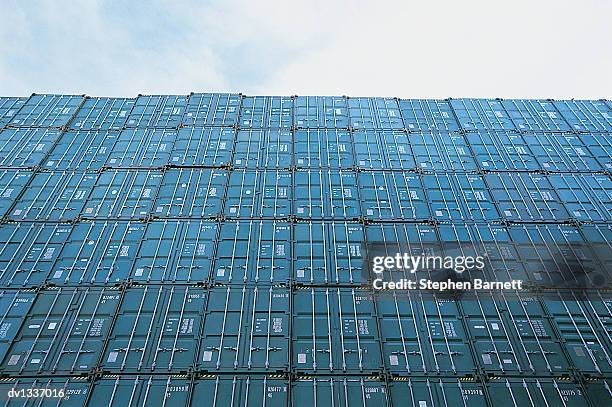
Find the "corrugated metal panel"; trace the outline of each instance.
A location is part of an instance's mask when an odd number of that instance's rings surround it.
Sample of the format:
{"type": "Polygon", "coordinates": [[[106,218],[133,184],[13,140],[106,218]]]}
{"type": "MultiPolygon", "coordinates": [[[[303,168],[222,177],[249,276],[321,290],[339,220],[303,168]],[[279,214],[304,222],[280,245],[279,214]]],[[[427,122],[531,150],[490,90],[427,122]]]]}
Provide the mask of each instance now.
{"type": "Polygon", "coordinates": [[[591,405],[596,406],[606,405],[612,402],[612,383],[608,380],[602,380],[600,381],[594,381],[590,382],[585,385],[585,389],[587,396],[591,402],[591,405]]]}
{"type": "Polygon", "coordinates": [[[87,406],[104,406],[113,407],[154,405],[187,406],[189,400],[190,380],[184,376],[179,375],[171,376],[121,375],[103,375],[100,380],[94,383],[87,406]]]}
{"type": "Polygon", "coordinates": [[[233,129],[187,127],[179,130],[170,159],[169,164],[176,166],[191,166],[220,167],[228,165],[231,161],[232,153],[234,145],[235,130],[233,129]]]}
{"type": "Polygon", "coordinates": [[[367,130],[365,131],[357,131],[353,133],[355,156],[355,162],[358,168],[372,170],[398,169],[405,170],[413,170],[416,168],[415,157],[409,142],[409,134],[399,131],[379,131],[367,130]]]}
{"type": "Polygon", "coordinates": [[[151,214],[153,203],[158,192],[162,177],[162,172],[140,170],[136,171],[109,170],[101,173],[86,203],[82,213],[82,217],[88,219],[106,218],[115,219],[145,219],[151,214]]]}
{"type": "Polygon", "coordinates": [[[591,225],[583,225],[580,229],[584,239],[592,249],[602,264],[604,270],[612,270],[612,225],[600,225],[595,224],[591,225]]]}
{"type": "Polygon", "coordinates": [[[325,406],[340,406],[344,407],[355,406],[384,406],[388,405],[389,398],[385,382],[373,378],[363,377],[343,377],[335,376],[330,378],[325,377],[317,378],[305,378],[296,380],[292,382],[292,401],[293,405],[325,406]]]}
{"type": "Polygon", "coordinates": [[[502,100],[494,99],[453,99],[450,102],[462,129],[468,131],[493,130],[514,130],[515,126],[502,104],[502,100]]]}
{"type": "Polygon", "coordinates": [[[469,147],[462,134],[458,133],[445,133],[435,132],[431,133],[419,132],[409,134],[409,139],[415,159],[418,168],[424,171],[475,171],[477,167],[469,147]]]}
{"type": "Polygon", "coordinates": [[[190,126],[234,126],[238,123],[238,119],[241,102],[241,95],[235,94],[224,94],[226,93],[216,94],[207,93],[201,94],[190,94],[182,124],[190,126]]]}
{"type": "Polygon", "coordinates": [[[348,129],[349,125],[347,98],[338,96],[299,96],[294,99],[295,113],[295,126],[299,128],[337,128],[348,129]]]}
{"type": "Polygon", "coordinates": [[[135,104],[136,99],[118,98],[113,98],[87,97],[72,121],[70,128],[76,130],[122,130],[135,104]]]}
{"type": "Polygon", "coordinates": [[[159,372],[157,373],[187,372],[195,367],[197,351],[196,344],[201,331],[208,294],[205,289],[197,287],[171,286],[145,286],[126,290],[117,314],[101,363],[102,369],[114,373],[159,372]]]}
{"type": "Polygon", "coordinates": [[[351,168],[353,165],[353,154],[351,134],[347,131],[343,130],[325,129],[308,129],[294,132],[294,145],[295,165],[299,168],[351,168]]]}
{"type": "Polygon", "coordinates": [[[142,95],[137,98],[133,107],[127,119],[126,124],[128,128],[162,127],[167,128],[176,128],[182,123],[186,108],[188,96],[164,95],[160,95],[146,96],[142,95]]]}
{"type": "Polygon", "coordinates": [[[2,362],[2,370],[14,374],[34,373],[69,374],[86,372],[96,367],[104,346],[104,342],[112,325],[116,309],[120,302],[121,294],[119,290],[110,288],[94,289],[63,288],[43,291],[38,294],[11,346],[2,362]]]}
{"type": "Polygon", "coordinates": [[[228,174],[225,170],[211,169],[198,169],[178,168],[165,171],[155,205],[154,216],[164,218],[212,218],[222,215],[222,204],[228,180],[228,174]]]}
{"type": "Polygon", "coordinates": [[[200,342],[199,369],[208,372],[239,372],[248,374],[254,371],[267,372],[285,372],[289,370],[290,318],[290,308],[291,296],[288,288],[275,286],[250,288],[244,287],[217,286],[210,290],[209,298],[204,325],[200,342]]]}
{"type": "Polygon", "coordinates": [[[240,115],[240,128],[281,128],[288,129],[293,126],[293,99],[289,97],[259,96],[243,97],[240,115]]]}
{"type": "Polygon", "coordinates": [[[550,182],[556,190],[560,200],[563,204],[572,218],[578,221],[597,221],[612,220],[612,181],[606,176],[602,176],[567,174],[558,174],[549,176],[550,182]]]}
{"type": "Polygon", "coordinates": [[[292,172],[270,170],[250,171],[236,170],[231,173],[228,184],[224,212],[226,216],[233,218],[250,218],[269,217],[280,218],[287,217],[291,214],[292,172]]]}
{"type": "Polygon", "coordinates": [[[70,221],[78,217],[97,179],[97,174],[66,172],[42,172],[34,175],[24,192],[13,206],[7,217],[11,220],[17,221],[28,220],[55,221],[70,221]]]}
{"type": "Polygon", "coordinates": [[[15,97],[0,97],[0,128],[4,127],[6,124],[10,123],[13,117],[25,103],[27,100],[27,98],[15,97]]]}
{"type": "Polygon", "coordinates": [[[191,405],[207,407],[240,406],[260,406],[279,407],[289,405],[289,380],[280,378],[250,374],[243,376],[220,376],[210,375],[194,381],[191,405]]]}
{"type": "Polygon", "coordinates": [[[203,283],[208,281],[214,255],[215,243],[218,227],[215,223],[205,221],[187,220],[185,221],[159,221],[148,223],[145,233],[133,266],[131,278],[136,282],[171,283],[203,283]]]}
{"type": "Polygon", "coordinates": [[[294,173],[294,214],[300,219],[357,219],[360,215],[357,181],[357,175],[354,171],[342,170],[331,170],[299,170],[294,173]]]}
{"type": "Polygon", "coordinates": [[[348,105],[351,129],[403,129],[404,127],[397,99],[391,98],[365,98],[348,98],[348,105]]]}
{"type": "Polygon", "coordinates": [[[360,284],[366,282],[363,269],[364,256],[362,252],[362,245],[364,241],[364,234],[362,225],[358,223],[340,222],[310,222],[299,222],[295,226],[294,259],[293,263],[294,269],[293,282],[300,284],[360,284]]]}
{"type": "Polygon", "coordinates": [[[160,168],[169,163],[170,157],[177,134],[176,130],[158,129],[138,129],[124,130],[118,138],[112,149],[107,160],[107,166],[115,168],[160,168]]]}
{"type": "Polygon", "coordinates": [[[95,221],[93,222],[82,222],[74,225],[54,265],[48,281],[56,285],[75,285],[80,286],[89,284],[108,285],[126,282],[131,273],[132,266],[145,230],[145,223],[123,222],[95,221]]]}
{"type": "Polygon", "coordinates": [[[309,374],[324,373],[355,373],[380,372],[382,365],[379,333],[372,294],[367,290],[326,287],[328,288],[305,288],[295,291],[293,295],[292,349],[292,364],[295,371],[309,374]]]}
{"type": "Polygon", "coordinates": [[[595,101],[583,100],[562,100],[558,101],[553,101],[553,103],[563,117],[574,131],[585,132],[590,131],[594,132],[603,131],[612,132],[612,109],[602,100],[595,101]]]}
{"type": "Polygon", "coordinates": [[[10,123],[11,126],[18,127],[49,127],[58,128],[67,125],[84,100],[84,96],[58,95],[41,95],[33,94],[25,103],[13,117],[10,123]]]}
{"type": "Polygon", "coordinates": [[[265,130],[242,130],[237,133],[236,140],[233,163],[236,168],[244,168],[253,169],[257,168],[282,169],[288,169],[292,167],[293,163],[293,132],[286,130],[280,130],[269,129],[265,130]]]}
{"type": "Polygon", "coordinates": [[[42,164],[42,168],[46,170],[69,171],[75,170],[84,171],[98,171],[104,167],[120,133],[105,131],[70,131],[62,134],[60,141],[55,145],[42,164]]]}
{"type": "Polygon", "coordinates": [[[20,129],[6,128],[0,132],[0,167],[17,168],[33,168],[40,164],[60,136],[60,131],[38,128],[24,128],[20,129]]]}
{"type": "Polygon", "coordinates": [[[455,115],[447,100],[436,100],[414,99],[412,100],[399,100],[399,106],[405,126],[408,131],[432,131],[434,130],[450,132],[459,130],[459,125],[455,119],[455,115]]]}
{"type": "Polygon", "coordinates": [[[70,225],[60,224],[13,223],[0,225],[0,281],[3,287],[37,286],[43,283],[47,278],[55,261],[58,257],[71,229],[70,225]]]}
{"type": "Polygon", "coordinates": [[[543,100],[532,100],[526,99],[522,100],[514,99],[502,100],[503,106],[515,125],[517,129],[529,131],[569,131],[570,127],[557,110],[551,101],[543,100]]]}
{"type": "Polygon", "coordinates": [[[291,225],[284,221],[275,220],[269,221],[263,220],[251,221],[228,221],[221,223],[217,252],[215,257],[214,272],[211,278],[214,283],[267,283],[272,284],[289,282],[291,278],[292,266],[291,225]]]}
{"type": "Polygon", "coordinates": [[[33,173],[27,171],[15,170],[0,170],[0,196],[2,199],[0,202],[0,218],[2,218],[9,210],[14,202],[19,196],[21,192],[25,187],[31,178],[33,173]]]}

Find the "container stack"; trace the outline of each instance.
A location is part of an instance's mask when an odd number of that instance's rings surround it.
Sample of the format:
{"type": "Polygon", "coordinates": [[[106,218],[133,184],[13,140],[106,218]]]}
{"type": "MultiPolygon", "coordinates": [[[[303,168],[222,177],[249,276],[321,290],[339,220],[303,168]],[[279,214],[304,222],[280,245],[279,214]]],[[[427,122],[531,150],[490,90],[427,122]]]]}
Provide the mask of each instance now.
{"type": "Polygon", "coordinates": [[[545,405],[602,406],[612,404],[612,150],[612,105],[609,101],[495,100],[476,99],[412,100],[389,98],[247,96],[239,94],[208,94],[140,96],[134,99],[35,94],[28,98],[0,98],[0,401],[22,406],[26,400],[6,397],[10,389],[63,389],[62,397],[43,399],[43,404],[106,406],[144,405],[201,406],[254,405],[379,406],[454,406],[545,405]],[[450,252],[462,247],[482,247],[487,254],[486,279],[499,281],[524,280],[526,290],[496,294],[484,292],[462,297],[406,292],[379,293],[373,290],[365,252],[371,243],[392,252],[401,242],[419,252],[432,244],[450,252]]]}

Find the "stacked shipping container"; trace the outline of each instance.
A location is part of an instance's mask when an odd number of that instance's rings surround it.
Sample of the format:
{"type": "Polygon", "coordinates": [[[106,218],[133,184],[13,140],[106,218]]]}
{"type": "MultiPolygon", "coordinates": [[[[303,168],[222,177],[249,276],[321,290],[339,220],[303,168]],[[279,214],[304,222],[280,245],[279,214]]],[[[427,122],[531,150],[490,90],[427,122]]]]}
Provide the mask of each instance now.
{"type": "Polygon", "coordinates": [[[612,403],[612,300],[607,293],[612,284],[612,105],[607,101],[494,100],[474,99],[430,100],[336,97],[253,97],[236,94],[193,94],[186,96],[140,96],[135,99],[33,94],[30,98],[0,98],[0,385],[0,401],[23,406],[24,400],[6,398],[9,389],[63,389],[63,398],[44,402],[65,405],[384,405],[607,405],[612,403]],[[378,294],[371,289],[365,263],[365,243],[376,243],[391,253],[405,245],[416,254],[435,244],[448,254],[471,245],[487,250],[486,278],[500,280],[524,279],[531,290],[494,296],[483,293],[463,298],[437,297],[416,292],[378,294]],[[586,298],[575,290],[577,285],[590,290],[586,298]]]}

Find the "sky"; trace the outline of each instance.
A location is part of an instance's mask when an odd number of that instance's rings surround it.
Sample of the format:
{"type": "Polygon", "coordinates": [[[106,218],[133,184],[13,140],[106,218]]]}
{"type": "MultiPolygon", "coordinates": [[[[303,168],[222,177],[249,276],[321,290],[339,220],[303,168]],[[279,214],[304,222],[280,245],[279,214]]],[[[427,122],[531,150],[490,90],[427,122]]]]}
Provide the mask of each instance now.
{"type": "Polygon", "coordinates": [[[101,96],[135,96],[139,94],[186,94],[190,92],[240,92],[253,95],[315,95],[394,96],[405,98],[484,97],[523,98],[612,98],[612,0],[414,1],[357,0],[349,1],[289,0],[281,1],[255,0],[187,1],[52,0],[48,1],[1,0],[0,13],[0,96],[15,96],[35,93],[68,93],[101,96]]]}

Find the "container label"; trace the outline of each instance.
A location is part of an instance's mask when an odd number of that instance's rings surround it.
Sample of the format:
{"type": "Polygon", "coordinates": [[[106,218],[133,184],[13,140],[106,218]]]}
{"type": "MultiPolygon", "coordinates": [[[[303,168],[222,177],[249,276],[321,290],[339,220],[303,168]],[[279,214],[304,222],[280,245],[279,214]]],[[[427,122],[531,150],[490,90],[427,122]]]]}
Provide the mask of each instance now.
{"type": "Polygon", "coordinates": [[[9,366],[13,366],[17,364],[19,362],[20,356],[19,354],[14,354],[16,355],[11,355],[11,356],[8,363],[9,366]]]}
{"type": "Polygon", "coordinates": [[[206,362],[210,362],[212,359],[212,355],[213,355],[212,351],[204,351],[203,354],[203,361],[206,362]]]}
{"type": "Polygon", "coordinates": [[[301,364],[307,363],[306,362],[306,355],[305,353],[302,353],[298,354],[298,363],[301,364]]]}
{"type": "Polygon", "coordinates": [[[396,355],[390,355],[389,357],[390,363],[392,366],[396,366],[399,365],[398,356],[396,355]]]}

